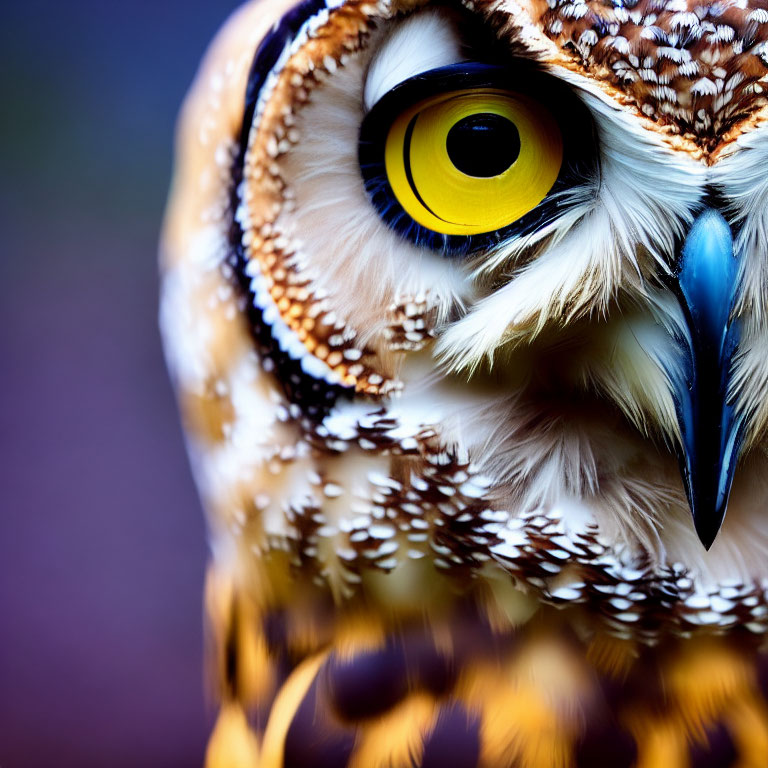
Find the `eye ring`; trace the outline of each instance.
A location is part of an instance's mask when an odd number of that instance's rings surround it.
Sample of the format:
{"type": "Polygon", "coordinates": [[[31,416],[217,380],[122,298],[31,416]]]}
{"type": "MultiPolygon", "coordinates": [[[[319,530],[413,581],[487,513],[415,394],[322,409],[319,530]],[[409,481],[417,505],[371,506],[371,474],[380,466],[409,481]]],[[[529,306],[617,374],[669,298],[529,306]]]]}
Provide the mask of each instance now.
{"type": "MultiPolygon", "coordinates": [[[[514,235],[529,232],[556,218],[569,203],[569,195],[562,195],[595,171],[598,162],[592,122],[584,105],[559,81],[528,65],[510,67],[474,62],[465,62],[418,75],[394,87],[375,104],[362,121],[358,150],[360,167],[366,192],[383,221],[392,229],[413,242],[449,256],[466,255],[489,248],[514,235]],[[453,128],[469,115],[508,117],[519,133],[520,155],[496,173],[487,156],[480,155],[479,173],[463,173],[449,155],[447,138],[453,128]],[[430,109],[455,109],[436,132],[426,131],[432,142],[432,156],[419,172],[403,151],[407,138],[412,149],[419,125],[430,109]],[[502,181],[521,173],[528,163],[527,187],[534,180],[533,188],[514,204],[514,182],[504,191],[502,181]],[[461,176],[461,195],[435,173],[435,156],[439,155],[439,166],[461,176]],[[547,146],[548,159],[531,150],[547,146]],[[540,165],[538,175],[530,172],[530,162],[540,165]],[[569,131],[561,130],[567,108],[569,131]],[[437,191],[437,197],[427,200],[429,190],[437,191]],[[461,104],[464,95],[469,108],[462,111],[461,104]]],[[[430,155],[420,146],[415,160],[430,155]]]]}

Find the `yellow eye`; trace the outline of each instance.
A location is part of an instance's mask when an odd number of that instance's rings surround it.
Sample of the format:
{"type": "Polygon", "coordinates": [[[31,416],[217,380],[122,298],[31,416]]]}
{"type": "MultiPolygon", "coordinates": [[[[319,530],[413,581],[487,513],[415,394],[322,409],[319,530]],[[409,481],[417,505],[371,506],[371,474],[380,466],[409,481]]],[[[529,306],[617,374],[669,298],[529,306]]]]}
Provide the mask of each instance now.
{"type": "Polygon", "coordinates": [[[387,135],[385,149],[385,168],[390,185],[401,206],[416,222],[433,231],[447,235],[469,235],[492,232],[513,223],[541,203],[557,180],[563,159],[563,141],[557,122],[543,106],[526,96],[495,89],[471,89],[443,93],[420,102],[401,113],[392,124],[387,135]]]}

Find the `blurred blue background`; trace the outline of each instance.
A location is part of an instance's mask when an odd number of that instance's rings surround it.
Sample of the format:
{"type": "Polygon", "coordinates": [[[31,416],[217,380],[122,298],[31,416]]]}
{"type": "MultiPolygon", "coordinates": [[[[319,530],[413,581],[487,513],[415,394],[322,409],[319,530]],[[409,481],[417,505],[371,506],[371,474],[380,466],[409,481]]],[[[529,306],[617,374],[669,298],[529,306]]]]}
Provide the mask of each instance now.
{"type": "Polygon", "coordinates": [[[170,177],[175,116],[206,44],[236,3],[225,0],[33,1],[3,4],[0,21],[0,761],[2,768],[120,766],[195,766],[201,763],[212,713],[203,693],[201,600],[206,549],[203,519],[190,476],[158,339],[156,245],[170,177]]]}

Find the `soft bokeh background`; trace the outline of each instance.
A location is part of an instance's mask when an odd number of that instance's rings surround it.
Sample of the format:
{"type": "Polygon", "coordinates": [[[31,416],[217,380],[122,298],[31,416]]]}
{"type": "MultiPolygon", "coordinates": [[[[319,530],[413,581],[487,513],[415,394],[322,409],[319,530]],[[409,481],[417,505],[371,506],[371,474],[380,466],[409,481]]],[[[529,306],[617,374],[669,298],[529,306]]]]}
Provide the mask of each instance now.
{"type": "Polygon", "coordinates": [[[199,766],[212,713],[203,693],[201,597],[206,550],[202,515],[191,481],[156,329],[157,280],[156,245],[170,175],[175,115],[208,40],[236,4],[233,0],[31,0],[3,3],[0,12],[0,764],[1,768],[199,766]]]}

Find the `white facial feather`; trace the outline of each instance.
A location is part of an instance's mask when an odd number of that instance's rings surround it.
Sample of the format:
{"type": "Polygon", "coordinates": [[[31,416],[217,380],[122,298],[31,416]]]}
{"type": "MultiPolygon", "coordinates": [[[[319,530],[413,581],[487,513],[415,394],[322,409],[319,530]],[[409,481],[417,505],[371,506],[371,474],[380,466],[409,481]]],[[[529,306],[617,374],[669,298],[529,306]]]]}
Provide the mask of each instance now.
{"type": "Polygon", "coordinates": [[[462,44],[454,16],[445,9],[432,9],[412,16],[400,24],[383,40],[371,62],[366,77],[364,92],[364,102],[366,110],[370,110],[375,103],[391,89],[408,79],[429,70],[463,61],[462,44]]]}
{"type": "Polygon", "coordinates": [[[768,361],[765,356],[768,342],[768,230],[768,179],[765,170],[768,159],[768,128],[763,127],[747,134],[730,148],[729,153],[711,169],[711,182],[723,195],[729,207],[732,223],[739,228],[735,239],[734,250],[739,262],[739,280],[734,314],[741,326],[739,352],[733,364],[733,374],[730,385],[731,394],[746,421],[745,449],[750,449],[765,441],[765,433],[768,426],[768,361]]]}
{"type": "MultiPolygon", "coordinates": [[[[362,334],[362,340],[376,343],[386,325],[389,307],[402,296],[428,296],[440,322],[472,296],[473,291],[465,266],[407,241],[384,225],[365,192],[358,159],[358,132],[363,116],[361,107],[363,79],[368,59],[364,53],[348,60],[346,66],[325,82],[317,97],[299,115],[295,124],[302,140],[283,160],[284,178],[295,196],[293,205],[280,216],[276,226],[289,237],[314,286],[334,298],[334,309],[362,334]]],[[[415,18],[404,23],[413,27],[415,18]]]]}
{"type": "Polygon", "coordinates": [[[584,391],[596,391],[620,407],[623,413],[641,434],[656,439],[661,438],[671,450],[680,444],[680,435],[673,395],[673,383],[684,381],[685,371],[679,353],[679,339],[685,340],[685,326],[680,308],[674,297],[667,292],[651,291],[648,295],[647,307],[623,307],[606,322],[597,324],[591,329],[593,344],[585,351],[582,366],[584,391]]]}
{"type": "Polygon", "coordinates": [[[531,342],[548,324],[563,325],[584,316],[601,318],[623,290],[638,297],[644,294],[646,280],[672,268],[676,238],[680,237],[703,193],[705,170],[701,165],[671,152],[662,142],[641,129],[629,116],[586,89],[579,93],[595,119],[600,150],[600,180],[585,180],[585,193],[571,210],[534,238],[519,238],[501,246],[488,260],[496,271],[506,263],[510,265],[511,278],[507,284],[473,306],[464,318],[446,330],[438,345],[441,356],[455,370],[474,370],[484,357],[491,358],[499,345],[531,342]],[[528,247],[536,258],[515,271],[514,265],[528,247]],[[641,264],[640,257],[651,255],[655,268],[641,264]]]}
{"type": "Polygon", "coordinates": [[[729,153],[711,169],[711,181],[723,194],[731,209],[734,223],[741,225],[734,247],[740,258],[740,283],[736,313],[749,315],[750,321],[768,333],[768,260],[765,255],[768,238],[768,176],[765,169],[768,162],[768,127],[763,127],[748,134],[734,144],[729,153]]]}
{"type": "MultiPolygon", "coordinates": [[[[660,455],[648,454],[644,443],[619,416],[595,400],[574,398],[568,401],[521,391],[510,395],[487,398],[480,404],[454,402],[445,408],[444,424],[459,444],[464,446],[478,470],[491,481],[492,495],[496,508],[507,510],[513,518],[539,510],[559,509],[565,523],[571,531],[585,532],[588,525],[596,523],[609,539],[635,546],[640,542],[645,549],[661,558],[665,549],[661,536],[666,509],[677,506],[687,508],[682,489],[674,484],[676,469],[674,462],[660,455]]],[[[446,396],[437,387],[432,398],[439,402],[446,396]]]]}
{"type": "Polygon", "coordinates": [[[752,326],[746,321],[740,337],[740,348],[733,365],[733,370],[729,394],[735,401],[746,422],[746,433],[744,437],[744,446],[747,451],[759,447],[766,451],[766,429],[768,429],[768,356],[766,350],[768,343],[768,334],[761,328],[752,326]]]}

